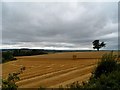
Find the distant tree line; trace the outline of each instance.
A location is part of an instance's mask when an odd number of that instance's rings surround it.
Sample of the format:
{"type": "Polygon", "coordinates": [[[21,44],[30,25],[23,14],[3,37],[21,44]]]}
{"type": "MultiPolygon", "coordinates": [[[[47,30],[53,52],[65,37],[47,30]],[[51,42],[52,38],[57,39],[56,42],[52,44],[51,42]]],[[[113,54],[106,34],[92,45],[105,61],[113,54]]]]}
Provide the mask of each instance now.
{"type": "Polygon", "coordinates": [[[48,53],[43,50],[41,50],[37,49],[39,50],[35,49],[16,49],[12,51],[14,57],[15,56],[26,56],[37,55],[46,54],[48,53]]]}
{"type": "Polygon", "coordinates": [[[14,60],[15,60],[17,59],[13,57],[17,56],[26,56],[39,55],[46,54],[48,53],[43,50],[35,49],[12,49],[14,50],[3,51],[2,54],[2,63],[14,60]]]}

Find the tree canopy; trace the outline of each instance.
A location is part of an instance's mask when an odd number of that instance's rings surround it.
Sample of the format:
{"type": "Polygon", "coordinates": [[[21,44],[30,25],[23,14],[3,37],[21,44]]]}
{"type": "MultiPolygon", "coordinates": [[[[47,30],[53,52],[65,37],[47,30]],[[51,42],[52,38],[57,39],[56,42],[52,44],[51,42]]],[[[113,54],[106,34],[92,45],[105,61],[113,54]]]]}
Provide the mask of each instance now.
{"type": "Polygon", "coordinates": [[[99,50],[99,49],[106,46],[107,45],[103,42],[98,41],[100,40],[95,40],[91,43],[93,43],[93,47],[95,50],[96,48],[98,52],[99,50]]]}

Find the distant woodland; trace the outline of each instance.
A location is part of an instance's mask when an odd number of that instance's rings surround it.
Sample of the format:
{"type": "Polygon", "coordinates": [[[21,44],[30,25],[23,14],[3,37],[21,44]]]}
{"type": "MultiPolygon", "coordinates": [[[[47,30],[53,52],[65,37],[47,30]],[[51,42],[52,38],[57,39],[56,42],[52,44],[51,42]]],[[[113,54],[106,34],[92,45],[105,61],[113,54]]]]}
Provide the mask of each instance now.
{"type": "Polygon", "coordinates": [[[14,57],[19,56],[25,56],[38,55],[46,54],[48,53],[43,50],[35,49],[14,49],[10,50],[2,51],[2,63],[9,61],[16,60],[18,60],[14,57]]]}

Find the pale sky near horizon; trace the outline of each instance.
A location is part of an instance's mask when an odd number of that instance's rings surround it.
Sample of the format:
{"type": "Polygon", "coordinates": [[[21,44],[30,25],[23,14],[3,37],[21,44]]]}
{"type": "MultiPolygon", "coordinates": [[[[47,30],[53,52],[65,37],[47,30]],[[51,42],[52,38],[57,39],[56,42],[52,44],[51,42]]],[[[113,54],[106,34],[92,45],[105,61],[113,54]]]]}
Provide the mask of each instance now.
{"type": "Polygon", "coordinates": [[[51,49],[80,49],[85,50],[92,49],[92,42],[96,39],[100,39],[98,40],[103,41],[106,43],[106,47],[102,49],[118,49],[118,3],[116,2],[3,2],[2,5],[2,48],[30,48],[51,49]]]}

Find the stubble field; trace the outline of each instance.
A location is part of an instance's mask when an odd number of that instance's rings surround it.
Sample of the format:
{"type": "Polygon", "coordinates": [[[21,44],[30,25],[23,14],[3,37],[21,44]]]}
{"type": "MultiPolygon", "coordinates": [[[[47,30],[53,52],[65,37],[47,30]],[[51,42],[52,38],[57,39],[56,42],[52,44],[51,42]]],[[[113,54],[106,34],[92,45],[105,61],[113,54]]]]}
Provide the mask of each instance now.
{"type": "Polygon", "coordinates": [[[60,53],[41,55],[31,56],[27,56],[17,57],[17,60],[15,61],[13,61],[2,64],[2,77],[5,78],[7,77],[9,73],[16,72],[18,72],[22,66],[26,67],[26,68],[20,75],[20,81],[17,81],[16,83],[19,87],[20,88],[37,88],[41,86],[43,87],[56,88],[62,85],[64,86],[73,82],[78,81],[80,82],[88,80],[91,75],[91,73],[94,69],[97,63],[101,57],[104,53],[109,53],[104,51],[105,52],[99,51],[101,52],[70,52],[60,53]],[[73,59],[73,55],[75,55],[77,56],[76,59],[73,59]]]}

